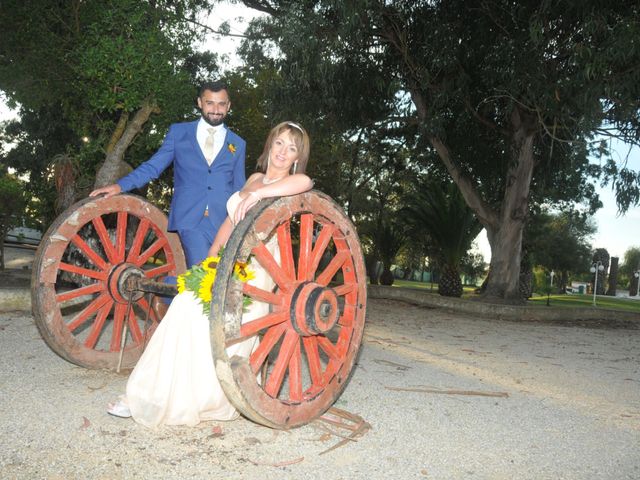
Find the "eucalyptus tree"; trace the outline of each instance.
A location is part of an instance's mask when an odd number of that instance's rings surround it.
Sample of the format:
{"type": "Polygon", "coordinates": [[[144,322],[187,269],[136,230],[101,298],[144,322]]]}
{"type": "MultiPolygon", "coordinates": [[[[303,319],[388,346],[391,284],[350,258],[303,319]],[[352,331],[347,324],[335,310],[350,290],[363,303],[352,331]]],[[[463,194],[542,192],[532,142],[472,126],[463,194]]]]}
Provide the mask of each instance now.
{"type": "MultiPolygon", "coordinates": [[[[570,197],[558,184],[571,179],[581,192],[579,199],[590,193],[584,179],[595,171],[587,165],[587,141],[597,134],[610,134],[612,129],[627,141],[639,143],[640,49],[634,47],[640,34],[640,8],[636,1],[604,2],[593,0],[578,3],[499,0],[477,4],[458,0],[386,1],[369,0],[296,2],[269,0],[243,0],[244,4],[271,14],[254,25],[254,35],[272,39],[278,50],[274,56],[287,89],[300,103],[300,109],[314,109],[318,116],[338,122],[366,125],[394,122],[414,127],[418,136],[414,148],[434,152],[486,230],[492,250],[491,273],[485,292],[486,297],[520,302],[519,279],[523,230],[534,191],[567,201],[570,197]],[[469,156],[471,146],[487,146],[490,156],[469,156]]],[[[620,209],[639,203],[639,174],[609,161],[601,174],[616,185],[620,209]]]]}

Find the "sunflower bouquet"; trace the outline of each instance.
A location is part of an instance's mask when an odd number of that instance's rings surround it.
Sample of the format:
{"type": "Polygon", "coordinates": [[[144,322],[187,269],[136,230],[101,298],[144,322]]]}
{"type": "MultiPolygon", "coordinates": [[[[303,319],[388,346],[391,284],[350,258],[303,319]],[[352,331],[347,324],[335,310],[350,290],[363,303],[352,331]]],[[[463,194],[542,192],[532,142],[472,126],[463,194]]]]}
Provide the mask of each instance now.
{"type": "MultiPolygon", "coordinates": [[[[217,271],[217,267],[220,261],[220,256],[215,257],[208,257],[202,263],[193,266],[183,274],[178,275],[177,280],[177,284],[178,292],[181,293],[187,290],[192,291],[201,303],[203,307],[203,314],[208,315],[212,296],[212,287],[215,281],[217,271]]],[[[249,263],[241,262],[237,261],[234,266],[234,276],[238,281],[246,282],[255,278],[255,272],[249,267],[249,263]]],[[[243,298],[243,308],[248,307],[251,303],[251,299],[245,295],[243,298]]]]}

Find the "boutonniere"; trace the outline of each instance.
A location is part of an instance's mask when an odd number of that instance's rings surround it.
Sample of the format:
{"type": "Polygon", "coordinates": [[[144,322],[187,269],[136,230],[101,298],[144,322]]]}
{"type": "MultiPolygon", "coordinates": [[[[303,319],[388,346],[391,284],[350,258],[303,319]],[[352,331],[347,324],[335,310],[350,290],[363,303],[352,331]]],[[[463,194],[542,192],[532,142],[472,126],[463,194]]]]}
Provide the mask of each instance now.
{"type": "Polygon", "coordinates": [[[236,148],[234,144],[230,143],[228,145],[228,149],[233,155],[236,151],[236,148]]]}

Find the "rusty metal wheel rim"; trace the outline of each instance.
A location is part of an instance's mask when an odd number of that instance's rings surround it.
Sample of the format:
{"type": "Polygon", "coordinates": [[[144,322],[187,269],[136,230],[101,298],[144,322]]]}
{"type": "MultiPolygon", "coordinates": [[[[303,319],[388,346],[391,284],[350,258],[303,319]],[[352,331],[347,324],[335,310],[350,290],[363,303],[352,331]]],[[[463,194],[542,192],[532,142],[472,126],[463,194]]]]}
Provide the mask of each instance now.
{"type": "Polygon", "coordinates": [[[167,224],[166,215],[141,197],[126,194],[107,198],[88,198],[76,203],[58,217],[47,231],[36,254],[32,279],[32,308],[36,323],[46,343],[58,354],[75,364],[90,368],[115,368],[118,362],[122,328],[125,317],[128,329],[122,363],[123,368],[133,368],[166,308],[157,298],[135,292],[128,316],[128,303],[122,290],[124,278],[129,275],[157,278],[185,270],[184,256],[177,235],[166,232],[167,224]],[[92,240],[85,236],[91,231],[97,236],[92,240]]]}
{"type": "Polygon", "coordinates": [[[244,415],[259,423],[276,428],[290,428],[308,423],[328,409],[340,395],[351,373],[361,342],[366,310],[366,277],[361,249],[355,228],[337,204],[324,194],[313,191],[304,194],[283,198],[254,207],[243,222],[234,229],[218,268],[218,277],[214,285],[211,316],[211,337],[217,376],[227,396],[244,415]],[[233,265],[236,260],[245,261],[250,258],[268,271],[276,286],[273,291],[265,291],[233,279],[233,265]],[[269,313],[257,319],[242,324],[242,295],[269,304],[269,313]],[[255,335],[259,336],[260,344],[249,358],[228,357],[225,348],[255,335]],[[268,251],[266,244],[274,235],[277,239],[279,262],[268,251]],[[310,311],[314,316],[310,322],[301,318],[310,311]],[[300,244],[297,249],[292,248],[295,235],[300,244]],[[268,358],[273,359],[268,368],[264,368],[268,358]]]}

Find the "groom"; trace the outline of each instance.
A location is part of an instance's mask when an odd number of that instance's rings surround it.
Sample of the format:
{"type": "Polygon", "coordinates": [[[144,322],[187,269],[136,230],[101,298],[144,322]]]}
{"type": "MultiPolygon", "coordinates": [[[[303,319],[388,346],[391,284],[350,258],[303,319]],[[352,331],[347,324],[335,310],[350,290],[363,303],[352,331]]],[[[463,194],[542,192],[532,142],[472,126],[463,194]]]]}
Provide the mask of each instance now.
{"type": "Polygon", "coordinates": [[[157,177],[173,163],[174,173],[174,191],[169,214],[168,230],[178,232],[185,254],[188,268],[204,260],[219,228],[227,215],[226,202],[233,192],[240,190],[245,182],[245,158],[246,144],[243,139],[225,127],[224,122],[231,105],[226,84],[219,81],[204,83],[200,88],[197,101],[202,116],[199,120],[171,125],[161,147],[151,158],[114,184],[93,190],[90,197],[105,193],[107,197],[141,187],[157,177]]]}

